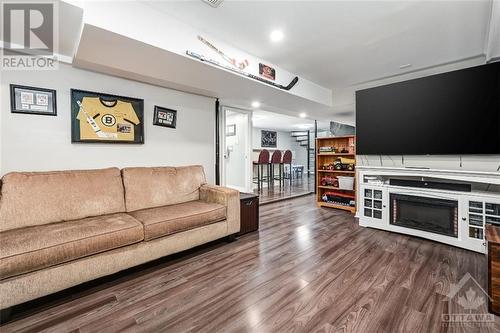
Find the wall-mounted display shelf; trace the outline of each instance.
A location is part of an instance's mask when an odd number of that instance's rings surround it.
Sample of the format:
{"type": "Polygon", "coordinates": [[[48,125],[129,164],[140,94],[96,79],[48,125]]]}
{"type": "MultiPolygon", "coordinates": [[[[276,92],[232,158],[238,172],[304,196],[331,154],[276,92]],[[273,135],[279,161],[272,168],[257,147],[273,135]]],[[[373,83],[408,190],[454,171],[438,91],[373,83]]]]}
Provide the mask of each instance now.
{"type": "Polygon", "coordinates": [[[340,137],[324,137],[316,139],[316,168],[317,186],[316,190],[317,196],[317,205],[323,207],[330,207],[349,211],[355,214],[356,208],[356,192],[355,169],[355,161],[356,157],[355,148],[355,136],[342,136],[340,137]]]}

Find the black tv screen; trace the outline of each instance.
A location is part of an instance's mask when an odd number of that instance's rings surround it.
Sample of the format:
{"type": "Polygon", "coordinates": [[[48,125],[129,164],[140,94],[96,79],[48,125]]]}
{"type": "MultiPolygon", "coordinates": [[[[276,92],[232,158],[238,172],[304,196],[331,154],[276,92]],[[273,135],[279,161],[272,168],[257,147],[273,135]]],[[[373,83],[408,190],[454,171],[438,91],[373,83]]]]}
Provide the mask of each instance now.
{"type": "Polygon", "coordinates": [[[356,137],[358,154],[392,155],[455,154],[500,154],[500,62],[479,66],[407,81],[359,91],[356,92],[356,137]]]}

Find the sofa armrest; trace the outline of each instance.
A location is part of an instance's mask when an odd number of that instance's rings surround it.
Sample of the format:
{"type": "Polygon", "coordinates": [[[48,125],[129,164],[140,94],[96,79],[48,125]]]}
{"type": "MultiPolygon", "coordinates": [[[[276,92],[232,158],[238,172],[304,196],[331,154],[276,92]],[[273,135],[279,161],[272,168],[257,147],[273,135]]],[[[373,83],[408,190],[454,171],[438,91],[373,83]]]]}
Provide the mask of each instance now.
{"type": "Polygon", "coordinates": [[[227,212],[228,235],[234,234],[240,231],[240,204],[239,191],[232,189],[220,186],[205,184],[200,187],[200,200],[207,202],[220,204],[226,206],[227,212]]]}

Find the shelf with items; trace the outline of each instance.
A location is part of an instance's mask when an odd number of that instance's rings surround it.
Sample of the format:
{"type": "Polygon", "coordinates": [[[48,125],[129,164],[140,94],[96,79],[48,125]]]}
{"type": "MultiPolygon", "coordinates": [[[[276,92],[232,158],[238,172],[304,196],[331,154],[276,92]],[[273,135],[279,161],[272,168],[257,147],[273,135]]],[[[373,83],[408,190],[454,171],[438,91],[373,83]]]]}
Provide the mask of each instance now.
{"type": "Polygon", "coordinates": [[[317,202],[318,206],[329,207],[346,210],[354,213],[356,209],[356,201],[355,160],[355,136],[343,136],[341,137],[325,137],[316,139],[316,152],[317,202]]]}
{"type": "Polygon", "coordinates": [[[340,173],[351,174],[355,174],[355,171],[341,170],[318,170],[318,172],[327,173],[340,173]]]}
{"type": "Polygon", "coordinates": [[[326,153],[318,153],[319,156],[355,156],[354,154],[350,153],[330,153],[324,152],[326,153]]]}
{"type": "Polygon", "coordinates": [[[355,207],[340,205],[332,203],[324,202],[318,202],[318,205],[323,207],[327,207],[339,209],[350,211],[350,212],[355,213],[356,209],[355,207]]]}
{"type": "Polygon", "coordinates": [[[318,188],[325,189],[333,190],[337,191],[341,191],[352,192],[356,190],[352,189],[341,189],[337,187],[331,186],[327,186],[319,185],[318,188]]]}

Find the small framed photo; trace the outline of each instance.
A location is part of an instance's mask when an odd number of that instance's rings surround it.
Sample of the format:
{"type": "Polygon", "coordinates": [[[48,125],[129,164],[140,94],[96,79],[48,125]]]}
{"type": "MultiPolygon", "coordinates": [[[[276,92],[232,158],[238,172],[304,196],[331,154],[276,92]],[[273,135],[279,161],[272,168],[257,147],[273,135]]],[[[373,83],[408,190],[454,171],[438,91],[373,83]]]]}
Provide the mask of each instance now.
{"type": "Polygon", "coordinates": [[[226,136],[235,136],[236,134],[236,124],[231,124],[226,126],[226,136]]]}
{"type": "Polygon", "coordinates": [[[154,110],[153,125],[167,127],[172,128],[176,128],[177,112],[178,111],[166,108],[164,108],[159,106],[155,106],[154,110]]]}
{"type": "Polygon", "coordinates": [[[10,84],[11,109],[11,113],[17,113],[30,114],[54,116],[57,116],[56,99],[56,90],[33,87],[10,84]]]}

